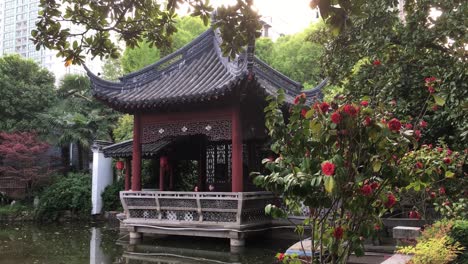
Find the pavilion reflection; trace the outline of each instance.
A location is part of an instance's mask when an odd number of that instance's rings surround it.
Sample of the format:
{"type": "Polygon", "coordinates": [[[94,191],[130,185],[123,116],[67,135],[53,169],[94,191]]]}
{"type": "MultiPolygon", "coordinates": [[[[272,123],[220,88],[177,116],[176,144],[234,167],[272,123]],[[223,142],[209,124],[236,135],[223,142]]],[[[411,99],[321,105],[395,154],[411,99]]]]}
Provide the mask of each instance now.
{"type": "Polygon", "coordinates": [[[119,241],[118,243],[123,247],[123,251],[120,263],[131,264],[155,263],[162,264],[199,264],[203,263],[228,264],[241,264],[240,257],[242,249],[225,247],[215,247],[206,246],[200,249],[199,245],[204,243],[198,243],[197,241],[189,242],[184,238],[179,238],[184,241],[170,240],[162,241],[158,240],[158,245],[154,244],[157,240],[147,241],[140,241],[137,243],[126,241],[119,241]]]}

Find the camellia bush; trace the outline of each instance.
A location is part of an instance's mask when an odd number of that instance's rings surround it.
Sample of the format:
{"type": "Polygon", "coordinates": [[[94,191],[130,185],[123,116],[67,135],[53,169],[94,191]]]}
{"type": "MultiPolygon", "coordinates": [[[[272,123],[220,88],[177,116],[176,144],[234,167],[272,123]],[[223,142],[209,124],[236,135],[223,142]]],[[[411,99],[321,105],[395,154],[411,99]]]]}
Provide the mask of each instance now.
{"type": "MultiPolygon", "coordinates": [[[[281,196],[284,202],[283,206],[268,205],[265,211],[275,217],[286,217],[291,210],[298,210],[301,205],[309,207],[310,213],[304,224],[310,227],[312,240],[311,250],[312,256],[311,263],[345,263],[352,252],[359,256],[364,254],[363,241],[382,227],[380,218],[397,204],[398,188],[404,176],[399,166],[402,158],[412,149],[417,148],[422,128],[420,124],[422,115],[418,119],[405,120],[396,118],[387,108],[388,104],[382,104],[368,97],[358,102],[351,102],[340,96],[331,102],[315,103],[311,108],[306,102],[306,96],[303,94],[295,98],[294,105],[284,105],[284,93],[280,92],[279,97],[269,97],[269,104],[266,108],[266,125],[272,140],[271,149],[277,156],[262,160],[270,174],[255,176],[256,184],[281,196]]],[[[292,258],[283,258],[284,263],[292,258]]],[[[300,233],[305,230],[299,227],[300,233]]]]}

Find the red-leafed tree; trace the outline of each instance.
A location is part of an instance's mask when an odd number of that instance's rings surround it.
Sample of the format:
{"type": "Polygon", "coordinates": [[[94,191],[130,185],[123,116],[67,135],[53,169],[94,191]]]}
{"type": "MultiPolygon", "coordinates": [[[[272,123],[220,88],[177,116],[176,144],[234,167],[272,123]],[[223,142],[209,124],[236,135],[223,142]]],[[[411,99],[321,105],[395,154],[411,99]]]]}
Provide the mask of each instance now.
{"type": "Polygon", "coordinates": [[[15,186],[25,186],[27,194],[28,193],[41,182],[47,179],[53,171],[50,165],[50,158],[46,154],[49,147],[47,143],[40,141],[35,133],[23,132],[8,133],[4,132],[0,132],[0,179],[9,179],[16,183],[15,186]]]}

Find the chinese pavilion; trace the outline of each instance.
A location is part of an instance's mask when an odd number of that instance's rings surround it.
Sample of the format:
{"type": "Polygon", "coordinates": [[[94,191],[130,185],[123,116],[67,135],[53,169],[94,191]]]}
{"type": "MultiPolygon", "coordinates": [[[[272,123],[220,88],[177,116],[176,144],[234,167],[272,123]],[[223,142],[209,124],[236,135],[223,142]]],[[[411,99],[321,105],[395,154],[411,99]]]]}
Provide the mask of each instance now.
{"type": "Polygon", "coordinates": [[[245,235],[254,229],[268,225],[272,222],[264,213],[264,208],[273,198],[271,193],[259,191],[252,183],[248,173],[261,170],[261,159],[265,156],[264,146],[268,143],[263,110],[266,105],[266,95],[276,95],[279,89],[284,89],[287,102],[292,102],[295,96],[303,92],[310,98],[321,96],[320,90],[324,83],[309,91],[302,91],[302,85],[290,79],[267,65],[253,55],[253,47],[249,47],[234,59],[223,56],[220,47],[221,39],[215,30],[209,29],[186,46],[155,63],[140,70],[122,77],[117,83],[103,80],[86,69],[91,81],[94,96],[103,103],[120,112],[132,114],[134,118],[133,140],[118,143],[104,148],[104,155],[126,159],[125,191],[120,194],[126,217],[123,223],[133,238],[137,238],[143,233],[150,233],[225,237],[231,239],[231,245],[243,245],[245,235]],[[198,177],[196,188],[189,192],[174,191],[174,167],[182,160],[196,161],[198,177]],[[159,170],[158,184],[151,190],[142,190],[141,181],[142,158],[158,160],[159,170]]]}

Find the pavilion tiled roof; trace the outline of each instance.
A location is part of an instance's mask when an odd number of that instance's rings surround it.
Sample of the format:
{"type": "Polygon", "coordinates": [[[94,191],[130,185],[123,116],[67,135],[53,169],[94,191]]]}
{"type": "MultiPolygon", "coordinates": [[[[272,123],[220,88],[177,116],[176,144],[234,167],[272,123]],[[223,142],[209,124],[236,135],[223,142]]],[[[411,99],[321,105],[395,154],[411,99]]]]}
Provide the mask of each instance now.
{"type": "MultiPolygon", "coordinates": [[[[102,148],[105,157],[121,158],[130,157],[132,156],[133,139],[132,139],[110,145],[102,148]]],[[[173,141],[169,138],[165,138],[155,142],[147,143],[142,144],[142,153],[143,157],[149,157],[154,155],[167,146],[173,141]]]]}
{"type": "MultiPolygon", "coordinates": [[[[209,29],[184,47],[155,63],[140,70],[122,77],[118,82],[103,80],[85,68],[91,81],[92,90],[95,97],[117,110],[129,112],[140,109],[154,109],[180,103],[192,103],[213,100],[232,94],[233,90],[249,77],[249,69],[254,75],[254,80],[259,88],[270,95],[276,95],[279,89],[284,89],[286,93],[286,101],[291,102],[296,95],[301,93],[302,85],[292,80],[269,66],[264,62],[253,56],[249,56],[246,51],[233,60],[223,56],[219,46],[221,39],[214,29],[209,29]]],[[[308,91],[308,96],[321,95],[320,90],[308,91]]]]}

